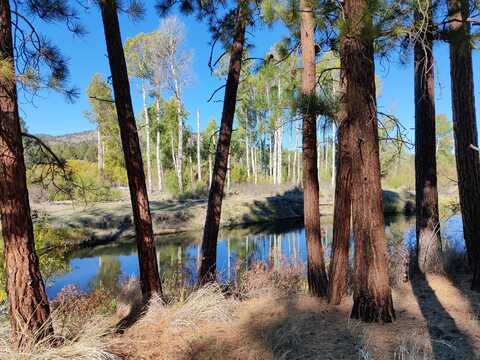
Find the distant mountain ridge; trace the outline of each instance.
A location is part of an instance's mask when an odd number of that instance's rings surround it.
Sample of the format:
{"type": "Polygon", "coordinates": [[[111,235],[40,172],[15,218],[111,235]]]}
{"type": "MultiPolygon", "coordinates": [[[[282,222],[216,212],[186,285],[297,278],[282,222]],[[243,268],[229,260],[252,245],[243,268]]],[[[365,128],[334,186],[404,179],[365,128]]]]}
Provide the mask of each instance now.
{"type": "Polygon", "coordinates": [[[35,135],[51,145],[58,144],[76,144],[84,142],[96,142],[96,130],[90,131],[84,131],[61,135],[37,134],[35,135]]]}

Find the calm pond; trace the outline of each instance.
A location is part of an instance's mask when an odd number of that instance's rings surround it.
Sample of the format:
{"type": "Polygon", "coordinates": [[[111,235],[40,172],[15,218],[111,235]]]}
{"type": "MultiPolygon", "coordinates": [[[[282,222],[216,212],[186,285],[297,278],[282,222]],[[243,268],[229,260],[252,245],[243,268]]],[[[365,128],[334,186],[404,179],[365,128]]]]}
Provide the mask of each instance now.
{"type": "MultiPolygon", "coordinates": [[[[270,225],[256,225],[243,228],[224,229],[220,232],[217,255],[217,265],[220,281],[233,281],[237,272],[255,262],[271,263],[275,268],[294,262],[306,263],[305,231],[302,224],[294,222],[270,225]]],[[[135,241],[130,240],[79,250],[71,255],[67,272],[58,275],[47,281],[47,295],[52,299],[66,286],[73,285],[87,292],[98,286],[113,287],[130,277],[138,277],[138,264],[135,241]]],[[[201,231],[161,237],[156,238],[157,256],[162,277],[172,276],[181,267],[189,282],[194,283],[200,254],[201,231]]],[[[415,219],[402,216],[386,217],[386,236],[390,246],[404,242],[411,247],[415,242],[415,219]]],[[[449,246],[459,249],[464,249],[463,233],[460,216],[454,216],[442,225],[443,236],[449,246]]],[[[330,254],[330,246],[332,238],[332,218],[322,217],[322,230],[327,259],[330,254]]]]}

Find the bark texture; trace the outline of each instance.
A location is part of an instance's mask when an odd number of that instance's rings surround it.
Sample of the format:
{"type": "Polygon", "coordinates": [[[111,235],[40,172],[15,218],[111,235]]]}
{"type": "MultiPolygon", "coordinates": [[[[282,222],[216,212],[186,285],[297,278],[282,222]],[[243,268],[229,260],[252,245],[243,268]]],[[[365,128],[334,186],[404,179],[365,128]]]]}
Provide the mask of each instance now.
{"type": "Polygon", "coordinates": [[[471,145],[478,147],[478,139],[475,108],[472,57],[472,49],[470,33],[470,26],[467,20],[469,16],[468,1],[449,0],[448,4],[450,17],[450,60],[453,121],[458,182],[465,240],[469,262],[473,270],[472,290],[480,291],[480,170],[479,152],[472,149],[471,145]]]}
{"type": "Polygon", "coordinates": [[[202,245],[202,256],[198,280],[200,284],[215,280],[216,276],[216,265],[217,243],[226,173],[227,172],[231,138],[235,111],[238,87],[242,62],[242,56],[244,47],[247,5],[247,1],[243,0],[239,0],[236,16],[236,21],[229,65],[229,70],[226,84],[220,130],[216,151],[207,209],[202,245]]]}
{"type": "Polygon", "coordinates": [[[317,160],[316,115],[310,102],[315,100],[316,73],[315,64],[315,37],[313,11],[306,0],[301,0],[300,4],[301,12],[301,23],[300,27],[303,69],[302,74],[302,94],[305,103],[302,110],[303,122],[303,155],[304,173],[303,177],[304,191],[304,219],[307,247],[307,272],[309,291],[312,295],[323,297],[327,295],[327,278],[324,259],[324,251],[321,240],[320,214],[319,207],[319,190],[317,160]]]}
{"type": "Polygon", "coordinates": [[[0,58],[7,61],[11,77],[3,73],[0,79],[0,211],[4,249],[6,277],[6,285],[12,342],[19,348],[33,337],[37,341],[54,332],[51,322],[49,305],[39,267],[39,261],[35,251],[34,236],[29,203],[20,122],[18,110],[16,82],[15,78],[14,57],[11,27],[11,14],[8,0],[0,0],[0,58]]]}
{"type": "Polygon", "coordinates": [[[147,302],[154,292],[162,296],[162,291],[158,269],[153,234],[152,223],[139,140],[133,109],[126,64],[123,49],[117,11],[115,2],[110,0],[101,0],[100,4],[111,73],[119,126],[126,167],[135,227],[137,248],[139,260],[140,279],[143,298],[147,302]]]}
{"type": "Polygon", "coordinates": [[[354,301],[351,317],[366,321],[392,322],[395,317],[388,275],[387,258],[387,246],[384,231],[384,219],[382,205],[382,194],[380,182],[380,169],[377,118],[373,40],[367,31],[372,25],[372,20],[368,13],[367,2],[363,0],[345,0],[344,5],[344,15],[349,26],[342,35],[345,44],[342,48],[341,56],[346,78],[347,113],[351,123],[353,147],[352,168],[352,201],[353,232],[355,244],[354,271],[354,301]]]}
{"type": "Polygon", "coordinates": [[[419,9],[415,12],[415,21],[417,28],[418,38],[414,46],[414,77],[415,121],[415,169],[416,191],[416,244],[417,266],[418,270],[423,273],[441,273],[443,269],[442,247],[438,207],[436,152],[435,102],[434,91],[434,81],[433,30],[431,2],[425,1],[418,4],[419,9]]]}
{"type": "Polygon", "coordinates": [[[350,233],[351,213],[352,159],[352,143],[350,131],[351,127],[347,114],[345,92],[346,81],[343,70],[341,71],[340,78],[340,99],[339,110],[337,116],[337,121],[339,125],[338,132],[338,141],[339,147],[337,157],[338,164],[335,179],[335,192],[333,229],[332,252],[329,273],[329,284],[328,301],[332,304],[340,304],[342,297],[346,294],[348,281],[348,262],[350,233]]]}

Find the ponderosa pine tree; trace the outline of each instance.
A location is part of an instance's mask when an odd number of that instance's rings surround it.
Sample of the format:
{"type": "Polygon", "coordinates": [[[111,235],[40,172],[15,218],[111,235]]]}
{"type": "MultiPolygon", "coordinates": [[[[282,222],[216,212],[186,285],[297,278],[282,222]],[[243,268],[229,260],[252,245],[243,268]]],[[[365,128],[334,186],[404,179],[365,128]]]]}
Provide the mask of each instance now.
{"type": "MultiPolygon", "coordinates": [[[[227,48],[227,52],[230,56],[224,98],[220,129],[213,168],[213,174],[209,194],[205,224],[202,243],[202,252],[198,278],[199,284],[203,284],[210,281],[214,281],[216,277],[216,262],[217,244],[225,182],[227,172],[234,117],[237,99],[237,95],[245,43],[245,31],[250,22],[250,0],[237,0],[235,9],[226,9],[224,15],[220,14],[224,3],[220,1],[209,0],[204,2],[188,1],[182,2],[182,10],[189,12],[197,11],[199,18],[206,19],[213,34],[213,42],[221,41],[227,48]]],[[[157,3],[157,7],[161,14],[166,13],[176,2],[171,0],[162,0],[157,3]]]]}
{"type": "Polygon", "coordinates": [[[139,140],[133,109],[126,63],[122,44],[118,14],[117,2],[113,0],[99,0],[104,30],[111,73],[118,120],[128,179],[136,235],[136,239],[139,262],[141,290],[146,303],[154,293],[162,295],[162,289],[158,270],[151,216],[139,140]]]}
{"type": "Polygon", "coordinates": [[[438,206],[436,151],[436,130],[434,84],[433,30],[433,14],[431,0],[416,2],[414,21],[415,32],[414,55],[415,143],[416,213],[416,244],[417,266],[418,270],[423,273],[430,272],[443,272],[442,247],[438,206]]]}
{"type": "Polygon", "coordinates": [[[352,170],[352,199],[353,234],[355,243],[354,270],[354,301],[351,317],[370,322],[376,321],[389,322],[395,320],[395,315],[389,282],[387,260],[387,245],[384,230],[384,218],[382,204],[382,193],[380,179],[380,168],[377,118],[373,34],[367,30],[372,28],[372,16],[366,0],[345,0],[343,8],[345,24],[340,35],[344,43],[341,49],[341,62],[346,81],[347,115],[351,122],[352,170]]]}
{"type": "Polygon", "coordinates": [[[0,0],[0,55],[3,70],[0,82],[0,210],[4,243],[5,263],[7,275],[7,290],[12,337],[13,342],[20,346],[26,339],[22,339],[24,330],[28,332],[30,336],[36,336],[40,338],[53,333],[53,328],[50,322],[50,311],[44,285],[40,271],[38,258],[35,252],[34,238],[27,187],[21,130],[18,110],[12,32],[10,4],[8,0],[0,0]]]}
{"type": "Polygon", "coordinates": [[[66,21],[71,31],[78,34],[82,31],[75,21],[76,14],[67,2],[50,1],[46,0],[41,1],[16,2],[14,11],[10,7],[10,0],[0,0],[0,96],[0,209],[7,283],[6,288],[11,329],[11,338],[14,345],[21,347],[26,344],[41,340],[53,333],[49,305],[36,254],[26,177],[26,172],[18,103],[17,82],[32,94],[44,87],[52,88],[70,97],[75,96],[75,91],[66,89],[65,83],[68,73],[65,61],[58,52],[36,29],[30,18],[37,18],[47,22],[58,21],[66,21]],[[41,70],[45,66],[46,71],[41,70]]]}
{"type": "Polygon", "coordinates": [[[448,0],[449,16],[449,37],[451,86],[455,149],[458,178],[458,183],[465,241],[469,263],[473,270],[472,290],[480,291],[480,167],[479,153],[472,146],[478,147],[478,138],[475,108],[472,55],[472,43],[469,20],[471,3],[467,0],[448,0]]]}
{"type": "Polygon", "coordinates": [[[326,296],[328,284],[325,267],[323,247],[321,237],[319,202],[319,188],[317,164],[316,113],[315,99],[316,95],[315,91],[316,87],[315,38],[314,9],[307,0],[300,0],[300,35],[303,67],[302,74],[302,94],[303,100],[302,104],[303,130],[303,163],[304,173],[303,177],[304,193],[304,219],[307,247],[307,269],[309,292],[316,296],[326,296]]]}
{"type": "Polygon", "coordinates": [[[230,149],[230,144],[233,127],[233,120],[235,112],[237,93],[240,76],[244,46],[248,12],[248,0],[237,0],[238,4],[235,15],[235,21],[233,37],[233,43],[230,52],[230,56],[229,69],[226,83],[220,130],[213,169],[213,173],[212,182],[210,187],[204,231],[202,243],[202,255],[201,264],[199,270],[199,283],[203,283],[214,280],[216,276],[216,252],[221,213],[221,209],[224,191],[224,185],[227,169],[228,171],[228,160],[230,149]]]}

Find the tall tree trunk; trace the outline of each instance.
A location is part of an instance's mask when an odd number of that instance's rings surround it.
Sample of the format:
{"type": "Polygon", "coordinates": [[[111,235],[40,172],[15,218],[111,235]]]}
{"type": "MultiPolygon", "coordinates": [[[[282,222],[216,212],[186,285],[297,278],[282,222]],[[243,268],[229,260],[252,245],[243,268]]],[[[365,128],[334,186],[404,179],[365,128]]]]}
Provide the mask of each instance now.
{"type": "Polygon", "coordinates": [[[433,30],[433,13],[430,0],[416,4],[421,7],[415,12],[415,21],[417,25],[418,39],[414,46],[414,73],[415,95],[415,146],[416,202],[416,241],[417,265],[419,272],[443,272],[442,247],[438,207],[436,152],[435,108],[434,85],[433,30]]]}
{"type": "Polygon", "coordinates": [[[343,34],[345,43],[341,56],[346,78],[347,117],[351,123],[353,148],[352,169],[352,199],[353,233],[355,242],[354,301],[351,317],[369,322],[373,321],[392,322],[395,316],[388,275],[387,256],[387,247],[384,229],[384,219],[382,205],[382,193],[380,181],[380,168],[376,100],[373,39],[365,36],[365,31],[371,27],[372,20],[368,13],[367,0],[345,0],[344,5],[345,19],[350,26],[348,35],[343,34]]]}
{"type": "Polygon", "coordinates": [[[197,108],[197,179],[199,183],[200,183],[202,179],[201,172],[201,167],[200,148],[200,112],[197,108]]]}
{"type": "Polygon", "coordinates": [[[277,183],[280,184],[282,183],[282,148],[283,132],[282,119],[280,119],[280,126],[278,130],[278,135],[277,164],[277,169],[278,167],[277,174],[277,183]]]}
{"type": "Polygon", "coordinates": [[[478,139],[475,108],[472,60],[472,50],[470,30],[470,26],[467,20],[470,15],[468,6],[470,2],[459,0],[449,0],[450,36],[450,52],[451,84],[454,136],[459,190],[465,240],[469,261],[474,273],[472,284],[472,290],[480,291],[480,168],[479,153],[472,149],[471,145],[478,147],[478,139]]]}
{"type": "MultiPolygon", "coordinates": [[[[316,114],[312,110],[312,106],[303,106],[303,154],[304,174],[303,178],[304,186],[304,220],[307,242],[307,269],[309,292],[316,296],[327,296],[327,279],[324,260],[324,251],[321,240],[321,234],[319,204],[319,188],[317,166],[316,114]]],[[[314,101],[316,81],[315,54],[315,37],[313,13],[314,9],[309,6],[307,0],[300,0],[301,22],[300,27],[303,68],[302,75],[302,95],[306,100],[314,101]]]]}
{"type": "Polygon", "coordinates": [[[229,155],[232,130],[236,104],[238,86],[239,82],[242,63],[242,56],[244,47],[246,20],[246,0],[238,0],[238,5],[236,13],[234,36],[230,56],[229,70],[226,84],[219,138],[216,153],[213,174],[212,184],[210,189],[202,245],[202,260],[199,272],[199,283],[202,284],[206,282],[215,280],[216,274],[216,264],[217,242],[221,213],[221,209],[224,191],[224,185],[229,155]]]}
{"type": "MultiPolygon", "coordinates": [[[[349,119],[347,115],[345,89],[346,91],[346,81],[344,71],[341,71],[340,78],[340,101],[339,110],[337,114],[339,151],[337,155],[338,159],[338,168],[335,177],[336,177],[334,207],[332,250],[329,273],[329,288],[328,299],[330,304],[340,304],[342,297],[346,294],[348,281],[348,269],[349,247],[351,216],[352,166],[352,148],[351,127],[349,119]]],[[[344,42],[341,38],[340,47],[341,51],[343,51],[344,42]]],[[[343,69],[344,65],[342,62],[341,66],[343,69]]]]}
{"type": "Polygon", "coordinates": [[[245,139],[245,144],[246,148],[245,149],[246,158],[247,176],[247,182],[251,181],[250,180],[250,155],[249,144],[248,131],[248,127],[246,126],[245,130],[246,134],[245,139]]]}
{"type": "Polygon", "coordinates": [[[10,5],[8,0],[0,0],[0,58],[7,61],[5,65],[12,77],[3,74],[0,78],[0,211],[4,248],[6,279],[6,287],[11,328],[11,340],[16,346],[20,347],[33,338],[37,341],[53,333],[53,329],[50,318],[50,310],[39,266],[39,261],[35,251],[34,236],[28,195],[20,121],[18,110],[17,95],[14,61],[14,52],[12,38],[10,5]]]}
{"type": "Polygon", "coordinates": [[[331,183],[332,189],[334,188],[335,184],[336,162],[336,128],[335,121],[332,121],[332,160],[331,183]]]}
{"type": "Polygon", "coordinates": [[[253,147],[252,150],[252,155],[253,157],[252,162],[253,166],[252,167],[254,179],[254,184],[257,184],[258,182],[257,164],[257,151],[256,147],[253,147]]]}
{"type": "Polygon", "coordinates": [[[209,171],[209,188],[211,188],[213,175],[212,157],[212,155],[211,154],[208,155],[209,171]]]}
{"type": "Polygon", "coordinates": [[[152,221],[149,204],[139,140],[133,110],[126,64],[122,44],[117,11],[115,2],[108,0],[100,0],[100,4],[113,86],[118,120],[128,179],[136,234],[136,239],[139,262],[141,289],[145,303],[149,300],[153,292],[162,295],[161,286],[157,263],[152,226],[152,221]]]}
{"type": "Polygon", "coordinates": [[[151,167],[150,144],[150,123],[147,105],[146,98],[146,92],[144,82],[142,79],[142,93],[143,107],[145,122],[145,130],[146,144],[147,166],[147,177],[148,191],[152,192],[152,180],[151,167]]]}
{"type": "Polygon", "coordinates": [[[162,172],[161,151],[160,142],[161,142],[160,135],[160,104],[159,99],[157,99],[156,104],[156,116],[157,120],[156,141],[156,161],[157,173],[158,191],[162,191],[163,189],[162,172]]]}
{"type": "Polygon", "coordinates": [[[269,176],[271,179],[272,183],[274,183],[273,174],[273,135],[271,134],[269,134],[270,139],[269,144],[269,176]]]}
{"type": "Polygon", "coordinates": [[[193,162],[191,154],[189,154],[189,160],[190,176],[190,186],[192,189],[194,182],[194,177],[193,162]]]}
{"type": "Polygon", "coordinates": [[[177,71],[175,64],[171,64],[171,71],[173,76],[174,82],[175,97],[177,102],[177,110],[178,132],[178,151],[176,165],[177,174],[179,190],[181,193],[183,190],[183,135],[184,129],[182,113],[182,108],[180,90],[177,71]]]}

